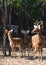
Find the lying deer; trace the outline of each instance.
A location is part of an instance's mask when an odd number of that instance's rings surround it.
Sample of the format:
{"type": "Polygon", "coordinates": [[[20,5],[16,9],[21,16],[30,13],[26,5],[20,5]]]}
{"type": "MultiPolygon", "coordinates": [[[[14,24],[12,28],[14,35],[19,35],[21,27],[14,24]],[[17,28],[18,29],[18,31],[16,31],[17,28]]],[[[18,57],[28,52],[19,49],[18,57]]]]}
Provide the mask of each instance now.
{"type": "Polygon", "coordinates": [[[41,33],[41,29],[40,25],[42,24],[36,24],[38,25],[34,25],[34,29],[30,32],[33,33],[35,33],[35,35],[33,35],[31,41],[32,39],[32,46],[34,53],[34,57],[35,59],[36,51],[39,51],[39,57],[40,55],[39,62],[41,57],[41,61],[42,59],[42,50],[44,43],[44,38],[41,33]]]}
{"type": "Polygon", "coordinates": [[[20,38],[13,38],[12,35],[13,30],[11,29],[10,31],[6,29],[5,32],[6,33],[7,33],[10,44],[10,46],[13,54],[13,52],[15,52],[16,47],[18,47],[20,52],[22,52],[22,39],[20,38]]]}

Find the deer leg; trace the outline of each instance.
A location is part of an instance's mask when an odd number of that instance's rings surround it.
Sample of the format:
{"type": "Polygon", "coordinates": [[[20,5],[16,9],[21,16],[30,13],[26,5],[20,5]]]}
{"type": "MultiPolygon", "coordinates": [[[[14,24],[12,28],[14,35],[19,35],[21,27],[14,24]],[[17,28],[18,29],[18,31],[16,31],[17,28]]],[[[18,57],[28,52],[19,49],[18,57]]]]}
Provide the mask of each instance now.
{"type": "Polygon", "coordinates": [[[39,52],[39,62],[40,60],[40,50],[38,50],[39,52]]]}
{"type": "Polygon", "coordinates": [[[34,51],[34,58],[35,60],[36,51],[34,51]]]}
{"type": "Polygon", "coordinates": [[[23,50],[21,45],[20,49],[21,47],[21,54],[23,58],[23,50]]]}
{"type": "Polygon", "coordinates": [[[23,58],[23,51],[21,47],[21,52],[23,58]]]}
{"type": "Polygon", "coordinates": [[[35,60],[36,51],[36,47],[34,50],[34,54],[33,52],[34,56],[33,54],[35,60]]]}
{"type": "Polygon", "coordinates": [[[30,45],[28,48],[28,55],[29,57],[30,49],[30,45]]]}
{"type": "Polygon", "coordinates": [[[42,60],[42,50],[41,48],[40,52],[41,62],[42,60]]]}
{"type": "Polygon", "coordinates": [[[19,44],[19,54],[21,52],[21,48],[19,44]]]}
{"type": "Polygon", "coordinates": [[[27,49],[28,53],[28,58],[29,56],[29,45],[27,49]]]}
{"type": "Polygon", "coordinates": [[[12,48],[12,56],[14,54],[14,50],[12,48]]]}
{"type": "Polygon", "coordinates": [[[13,50],[12,48],[11,53],[13,56],[13,50]]]}
{"type": "Polygon", "coordinates": [[[39,62],[41,58],[42,61],[42,49],[39,49],[39,62]]]}
{"type": "Polygon", "coordinates": [[[14,55],[15,49],[16,48],[12,48],[12,55],[14,55]]]}

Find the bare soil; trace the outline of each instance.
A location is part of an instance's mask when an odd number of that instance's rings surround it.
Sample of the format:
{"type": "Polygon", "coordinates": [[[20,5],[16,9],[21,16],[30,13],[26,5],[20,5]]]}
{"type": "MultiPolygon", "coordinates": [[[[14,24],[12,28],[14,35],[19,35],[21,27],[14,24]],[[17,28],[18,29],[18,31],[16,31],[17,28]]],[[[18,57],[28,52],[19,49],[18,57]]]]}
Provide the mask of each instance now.
{"type": "MultiPolygon", "coordinates": [[[[18,52],[16,52],[16,57],[15,55],[11,56],[7,56],[9,55],[5,56],[4,58],[2,51],[0,49],[0,65],[46,65],[46,52],[45,54],[46,49],[42,49],[44,50],[43,53],[43,61],[40,61],[40,63],[38,58],[37,56],[35,60],[33,60],[33,56],[32,58],[31,54],[31,52],[29,57],[26,55],[28,55],[27,52],[25,57],[20,57],[19,55],[21,54],[18,52]]],[[[6,53],[8,54],[8,52],[6,53]]]]}

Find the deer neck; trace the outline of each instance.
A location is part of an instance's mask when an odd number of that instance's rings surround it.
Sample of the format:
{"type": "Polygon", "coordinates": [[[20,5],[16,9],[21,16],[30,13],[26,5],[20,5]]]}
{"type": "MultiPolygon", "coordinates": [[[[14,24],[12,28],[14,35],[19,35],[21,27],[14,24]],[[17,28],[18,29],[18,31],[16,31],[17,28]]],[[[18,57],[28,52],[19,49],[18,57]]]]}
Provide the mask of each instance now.
{"type": "Polygon", "coordinates": [[[11,43],[12,40],[13,39],[11,34],[9,35],[8,33],[8,38],[11,43]]]}
{"type": "Polygon", "coordinates": [[[38,34],[40,38],[41,36],[41,32],[37,32],[37,36],[38,34]]]}

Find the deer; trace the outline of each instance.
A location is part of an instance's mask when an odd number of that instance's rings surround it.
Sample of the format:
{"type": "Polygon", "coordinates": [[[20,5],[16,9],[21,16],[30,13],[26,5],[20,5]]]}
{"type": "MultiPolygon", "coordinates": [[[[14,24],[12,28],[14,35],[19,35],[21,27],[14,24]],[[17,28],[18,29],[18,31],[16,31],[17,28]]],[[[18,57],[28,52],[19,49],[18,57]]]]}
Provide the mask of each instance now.
{"type": "MultiPolygon", "coordinates": [[[[28,35],[30,31],[29,29],[25,30],[23,30],[25,29],[21,30],[21,32],[23,35],[23,44],[25,48],[26,49],[23,49],[27,51],[28,49],[28,57],[29,55],[29,51],[31,47],[30,48],[31,44],[31,39],[29,35],[28,35]]],[[[25,51],[25,53],[26,53],[26,52],[25,51]]],[[[24,55],[25,57],[25,54],[24,55]]]]}
{"type": "MultiPolygon", "coordinates": [[[[22,53],[22,42],[22,38],[16,37],[14,39],[12,35],[13,29],[9,30],[5,29],[5,33],[7,33],[10,44],[11,50],[13,55],[13,51],[14,53],[17,46],[18,47],[20,52],[22,53]]],[[[24,54],[22,54],[22,55],[23,55],[24,54]]]]}
{"type": "Polygon", "coordinates": [[[42,61],[42,49],[44,46],[44,37],[41,33],[41,26],[40,28],[41,22],[38,22],[37,25],[34,25],[34,28],[31,32],[31,33],[35,33],[36,34],[32,36],[31,39],[33,51],[34,56],[33,56],[35,60],[36,55],[35,57],[36,54],[36,51],[38,51],[39,55],[39,62],[41,58],[42,61]]]}

